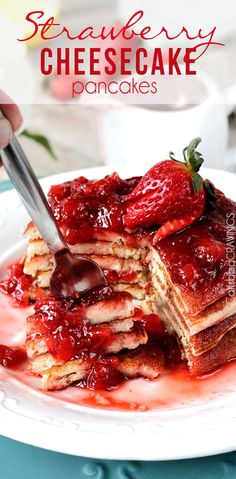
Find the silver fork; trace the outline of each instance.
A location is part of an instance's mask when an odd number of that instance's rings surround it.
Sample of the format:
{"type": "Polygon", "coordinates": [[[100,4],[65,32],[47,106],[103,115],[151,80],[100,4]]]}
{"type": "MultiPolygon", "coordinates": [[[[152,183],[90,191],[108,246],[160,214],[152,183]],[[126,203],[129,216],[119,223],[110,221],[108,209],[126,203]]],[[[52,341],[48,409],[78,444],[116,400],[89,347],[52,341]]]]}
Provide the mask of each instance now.
{"type": "Polygon", "coordinates": [[[101,268],[93,261],[78,255],[72,255],[68,247],[56,222],[45,195],[31,166],[21,146],[13,134],[10,144],[3,150],[2,161],[4,166],[13,185],[17,191],[24,205],[33,221],[47,245],[50,251],[54,255],[56,264],[51,277],[50,286],[52,295],[56,298],[77,298],[86,292],[98,286],[106,285],[107,283],[101,268]]]}

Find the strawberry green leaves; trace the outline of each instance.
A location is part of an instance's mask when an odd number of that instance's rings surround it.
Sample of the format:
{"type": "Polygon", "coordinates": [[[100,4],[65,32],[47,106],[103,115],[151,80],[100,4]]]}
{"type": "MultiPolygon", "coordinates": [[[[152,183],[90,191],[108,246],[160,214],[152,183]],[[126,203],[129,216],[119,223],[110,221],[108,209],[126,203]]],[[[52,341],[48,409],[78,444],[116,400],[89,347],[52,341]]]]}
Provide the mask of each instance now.
{"type": "Polygon", "coordinates": [[[202,154],[196,150],[196,149],[202,140],[199,136],[191,141],[187,147],[185,147],[183,151],[184,163],[176,160],[174,153],[172,152],[169,153],[170,158],[173,160],[186,165],[189,171],[192,175],[192,182],[194,193],[198,193],[204,185],[204,181],[198,172],[200,169],[204,160],[202,154]]]}
{"type": "Polygon", "coordinates": [[[202,141],[200,137],[196,137],[198,138],[193,139],[185,149],[184,147],[183,154],[185,162],[190,169],[193,173],[197,173],[199,170],[204,160],[201,153],[195,150],[200,143],[202,141]]]}
{"type": "Polygon", "coordinates": [[[197,147],[202,140],[199,136],[191,141],[187,147],[185,147],[183,151],[184,163],[179,160],[176,159],[174,154],[173,151],[169,152],[170,159],[179,163],[186,164],[191,173],[197,173],[199,170],[204,160],[201,153],[197,151],[196,150],[197,147]]]}
{"type": "Polygon", "coordinates": [[[203,186],[203,182],[204,183],[202,178],[198,173],[194,173],[192,176],[192,182],[193,188],[196,193],[200,191],[200,190],[203,186]]]}

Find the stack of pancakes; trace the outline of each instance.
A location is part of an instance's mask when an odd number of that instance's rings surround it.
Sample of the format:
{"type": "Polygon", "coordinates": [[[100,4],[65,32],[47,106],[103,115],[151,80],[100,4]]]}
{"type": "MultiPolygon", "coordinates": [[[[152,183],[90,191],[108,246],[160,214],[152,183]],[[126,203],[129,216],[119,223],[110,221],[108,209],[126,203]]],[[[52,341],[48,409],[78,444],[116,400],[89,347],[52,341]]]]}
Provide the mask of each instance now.
{"type": "MultiPolygon", "coordinates": [[[[84,255],[96,261],[104,271],[109,283],[118,291],[128,291],[135,298],[139,300],[146,313],[159,313],[168,330],[175,333],[178,337],[183,357],[187,362],[191,374],[195,376],[209,373],[236,356],[236,277],[229,274],[230,268],[227,258],[228,247],[235,248],[232,238],[229,246],[227,219],[236,217],[236,204],[225,198],[221,192],[217,192],[217,201],[213,211],[207,211],[204,217],[196,224],[179,233],[159,242],[158,245],[153,246],[152,231],[137,235],[125,231],[121,234],[110,231],[95,233],[93,240],[69,246],[72,252],[84,255]]],[[[48,294],[50,279],[54,265],[54,259],[33,223],[27,227],[28,248],[23,271],[34,279],[33,285],[46,295],[48,294]]],[[[144,341],[145,332],[138,330],[132,337],[134,348],[144,341]]],[[[119,348],[130,348],[129,341],[119,348]]],[[[46,358],[50,367],[54,358],[46,358]]],[[[128,333],[116,331],[118,335],[124,335],[128,333]]],[[[38,372],[33,362],[32,371],[38,372]]],[[[34,357],[28,346],[29,356],[34,357]]],[[[127,318],[127,311],[122,319],[127,318]]]]}
{"type": "MultiPolygon", "coordinates": [[[[95,233],[93,241],[78,243],[74,245],[69,245],[70,249],[73,254],[79,254],[89,258],[96,262],[103,270],[108,282],[118,291],[128,291],[137,299],[144,299],[144,286],[149,278],[149,270],[143,266],[147,251],[139,246],[136,241],[131,241],[132,247],[128,244],[130,239],[128,234],[121,234],[106,231],[103,233],[95,233]]],[[[24,272],[29,275],[35,278],[35,283],[39,288],[43,288],[46,294],[49,287],[51,275],[54,265],[54,257],[49,251],[47,246],[41,237],[36,227],[30,222],[25,232],[28,242],[27,254],[24,264],[24,272]]]]}
{"type": "MultiPolygon", "coordinates": [[[[159,313],[169,330],[174,330],[179,338],[182,347],[183,357],[187,359],[188,365],[191,375],[198,376],[210,373],[228,361],[236,356],[236,296],[231,296],[225,288],[220,284],[218,289],[214,287],[210,281],[204,283],[205,292],[199,288],[194,292],[183,286],[175,282],[168,265],[165,260],[165,247],[160,245],[157,252],[153,250],[152,263],[151,262],[152,274],[152,291],[147,300],[150,310],[159,313]]],[[[191,230],[187,233],[191,235],[191,230]]],[[[181,233],[178,238],[181,239],[181,233]]]]}
{"type": "MultiPolygon", "coordinates": [[[[48,331],[45,323],[46,311],[52,311],[51,298],[38,309],[36,302],[36,313],[27,319],[27,336],[26,347],[28,356],[30,360],[30,369],[33,374],[42,376],[42,388],[46,390],[56,390],[65,388],[71,384],[87,378],[96,359],[110,360],[116,358],[115,368],[126,377],[133,377],[142,376],[152,379],[156,378],[162,369],[164,361],[162,350],[155,350],[155,354],[140,345],[147,344],[148,336],[140,321],[140,317],[136,318],[136,310],[133,304],[132,296],[128,293],[116,293],[109,298],[102,299],[93,304],[78,306],[73,312],[73,328],[81,327],[81,317],[86,329],[89,325],[89,336],[109,331],[109,341],[99,351],[99,355],[95,355],[91,350],[83,351],[76,357],[71,359],[69,354],[67,359],[59,350],[53,351],[50,346],[50,336],[56,332],[48,331]],[[122,350],[126,352],[119,354],[122,350]]],[[[54,313],[50,313],[52,318],[54,313]]],[[[57,326],[56,331],[60,330],[57,326]]]]}

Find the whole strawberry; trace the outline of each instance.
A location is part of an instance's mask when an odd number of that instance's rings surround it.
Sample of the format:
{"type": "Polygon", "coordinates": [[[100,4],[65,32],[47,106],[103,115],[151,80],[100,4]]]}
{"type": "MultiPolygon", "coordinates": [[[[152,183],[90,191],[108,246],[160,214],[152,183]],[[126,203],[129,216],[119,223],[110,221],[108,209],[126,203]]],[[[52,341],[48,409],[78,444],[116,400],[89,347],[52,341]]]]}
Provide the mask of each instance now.
{"type": "Polygon", "coordinates": [[[177,161],[171,152],[170,156],[171,159],[160,162],[150,169],[142,178],[134,190],[125,198],[126,208],[126,213],[124,217],[125,226],[131,229],[139,227],[147,227],[155,225],[161,226],[154,235],[154,243],[172,234],[185,228],[193,223],[201,217],[204,211],[206,204],[206,191],[210,188],[209,184],[205,184],[198,172],[204,160],[202,156],[196,149],[202,139],[196,138],[183,150],[184,162],[177,161]]]}

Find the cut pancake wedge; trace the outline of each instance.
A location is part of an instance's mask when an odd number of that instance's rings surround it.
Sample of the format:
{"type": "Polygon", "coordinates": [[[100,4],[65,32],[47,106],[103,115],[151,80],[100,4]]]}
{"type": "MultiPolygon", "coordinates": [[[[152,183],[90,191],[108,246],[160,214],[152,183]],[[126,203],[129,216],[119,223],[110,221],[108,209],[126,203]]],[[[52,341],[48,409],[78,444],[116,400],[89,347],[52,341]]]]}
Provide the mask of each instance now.
{"type": "MultiPolygon", "coordinates": [[[[34,374],[42,376],[42,387],[49,390],[58,389],[87,377],[89,371],[97,361],[108,360],[124,351],[132,350],[136,351],[139,347],[147,343],[148,336],[140,320],[141,316],[137,316],[131,295],[125,292],[117,293],[109,288],[110,298],[107,292],[108,288],[104,288],[105,293],[96,301],[93,296],[81,302],[60,302],[50,298],[35,304],[35,314],[27,318],[27,336],[26,347],[28,356],[30,360],[30,371],[34,374]]],[[[151,370],[150,358],[147,354],[147,369],[151,370]]],[[[141,371],[141,363],[136,361],[137,371],[141,371]]],[[[123,367],[130,371],[129,363],[125,362],[123,367]]],[[[153,368],[156,363],[153,356],[153,368]]],[[[121,374],[121,369],[117,369],[121,374]]]]}
{"type": "MultiPolygon", "coordinates": [[[[135,313],[135,308],[129,296],[121,296],[126,291],[138,300],[143,312],[159,314],[170,334],[174,333],[178,337],[183,359],[187,360],[190,373],[196,375],[209,372],[235,357],[236,349],[234,345],[236,324],[236,277],[229,278],[230,268],[226,258],[227,240],[226,218],[236,214],[236,204],[217,190],[214,209],[206,209],[202,217],[191,226],[154,244],[153,238],[158,226],[127,230],[122,219],[123,197],[137,182],[137,178],[122,181],[116,174],[96,182],[80,178],[52,188],[50,198],[57,214],[61,219],[60,228],[73,254],[81,254],[96,261],[102,268],[109,284],[116,290],[117,299],[98,301],[81,311],[85,322],[93,328],[107,329],[113,338],[106,345],[102,353],[106,355],[122,355],[124,349],[135,350],[147,341],[147,335],[135,313]],[[70,205],[81,205],[84,216],[77,215],[76,209],[68,209],[67,200],[70,205]],[[112,224],[112,216],[115,211],[115,222],[112,224]],[[111,204],[113,205],[110,212],[106,206],[111,204]],[[94,220],[94,211],[99,213],[94,220]]],[[[54,259],[34,225],[30,223],[25,232],[28,242],[27,254],[24,260],[24,273],[32,279],[32,288],[28,292],[29,298],[34,300],[38,292],[40,296],[48,295],[51,275],[54,267],[54,259]]],[[[45,361],[52,365],[46,332],[37,332],[39,316],[28,319],[28,333],[27,346],[35,371],[40,370],[39,362],[45,361]]],[[[72,376],[76,373],[71,364],[72,376]]],[[[132,360],[129,371],[131,376],[132,360]]]]}
{"type": "MultiPolygon", "coordinates": [[[[54,359],[51,355],[47,354],[38,358],[38,369],[36,367],[31,371],[35,374],[42,374],[42,389],[47,390],[58,390],[63,389],[79,381],[84,380],[87,378],[92,368],[93,363],[89,360],[72,360],[61,364],[54,359]]],[[[141,347],[135,351],[123,353],[120,357],[115,368],[127,378],[133,379],[140,376],[151,380],[155,379],[163,372],[164,366],[164,359],[162,351],[157,348],[154,352],[149,350],[145,347],[141,347]]]]}

